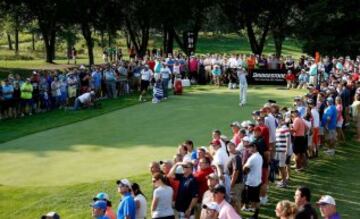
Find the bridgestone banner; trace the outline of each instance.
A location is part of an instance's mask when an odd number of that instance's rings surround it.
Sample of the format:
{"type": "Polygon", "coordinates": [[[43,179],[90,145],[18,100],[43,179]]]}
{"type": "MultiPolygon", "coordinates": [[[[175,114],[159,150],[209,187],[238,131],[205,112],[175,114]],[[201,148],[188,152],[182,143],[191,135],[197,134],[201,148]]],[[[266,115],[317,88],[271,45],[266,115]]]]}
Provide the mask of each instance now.
{"type": "Polygon", "coordinates": [[[286,82],[285,78],[286,72],[286,70],[278,69],[273,70],[265,69],[254,69],[253,71],[249,73],[248,80],[250,84],[284,84],[285,86],[286,82]]]}

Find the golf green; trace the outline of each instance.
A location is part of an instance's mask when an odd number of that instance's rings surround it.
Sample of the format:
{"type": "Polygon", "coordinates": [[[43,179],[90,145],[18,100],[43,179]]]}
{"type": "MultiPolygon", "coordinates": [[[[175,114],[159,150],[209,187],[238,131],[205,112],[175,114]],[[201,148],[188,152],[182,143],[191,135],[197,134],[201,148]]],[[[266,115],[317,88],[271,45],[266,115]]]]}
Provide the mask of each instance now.
{"type": "Polygon", "coordinates": [[[139,175],[147,172],[149,161],[172,158],[176,151],[177,145],[187,139],[192,139],[196,146],[207,145],[211,137],[211,131],[216,128],[222,130],[226,135],[230,135],[229,123],[235,120],[241,121],[250,118],[250,112],[264,104],[268,98],[274,99],[282,103],[289,103],[294,95],[300,91],[290,91],[277,87],[264,86],[250,87],[248,97],[248,104],[243,107],[238,107],[238,90],[219,89],[211,86],[193,88],[181,96],[172,96],[166,101],[159,104],[146,103],[133,106],[90,119],[26,136],[15,140],[0,144],[0,184],[14,186],[43,186],[66,185],[88,182],[92,182],[139,175]]]}

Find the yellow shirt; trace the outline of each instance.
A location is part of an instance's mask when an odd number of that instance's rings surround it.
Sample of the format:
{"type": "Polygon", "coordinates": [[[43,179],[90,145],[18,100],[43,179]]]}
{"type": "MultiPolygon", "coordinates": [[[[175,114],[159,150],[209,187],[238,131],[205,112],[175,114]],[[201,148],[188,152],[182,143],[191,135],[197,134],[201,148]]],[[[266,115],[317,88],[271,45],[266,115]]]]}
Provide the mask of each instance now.
{"type": "Polygon", "coordinates": [[[31,83],[29,83],[25,82],[21,87],[21,99],[32,99],[32,95],[33,87],[31,83]]]}

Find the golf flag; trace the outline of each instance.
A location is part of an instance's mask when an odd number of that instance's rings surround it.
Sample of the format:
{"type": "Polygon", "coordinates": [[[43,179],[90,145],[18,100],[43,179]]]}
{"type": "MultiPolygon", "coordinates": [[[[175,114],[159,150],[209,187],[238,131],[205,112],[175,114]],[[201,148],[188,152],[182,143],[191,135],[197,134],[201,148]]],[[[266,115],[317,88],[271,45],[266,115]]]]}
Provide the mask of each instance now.
{"type": "Polygon", "coordinates": [[[320,55],[318,51],[316,51],[315,54],[315,63],[319,63],[320,61],[320,55]]]}

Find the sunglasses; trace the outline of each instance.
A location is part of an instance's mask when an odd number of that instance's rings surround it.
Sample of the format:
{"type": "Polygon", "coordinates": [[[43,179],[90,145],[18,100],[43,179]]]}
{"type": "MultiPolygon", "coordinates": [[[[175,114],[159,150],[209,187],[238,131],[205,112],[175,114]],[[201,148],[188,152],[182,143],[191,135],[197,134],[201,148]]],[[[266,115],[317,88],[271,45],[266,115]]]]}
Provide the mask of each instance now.
{"type": "Polygon", "coordinates": [[[184,168],[191,168],[191,166],[181,166],[184,168]]]}

